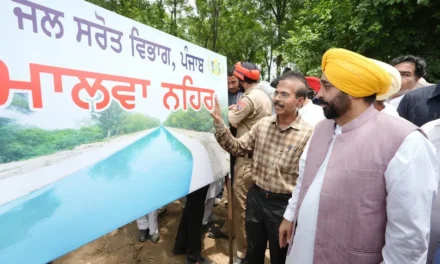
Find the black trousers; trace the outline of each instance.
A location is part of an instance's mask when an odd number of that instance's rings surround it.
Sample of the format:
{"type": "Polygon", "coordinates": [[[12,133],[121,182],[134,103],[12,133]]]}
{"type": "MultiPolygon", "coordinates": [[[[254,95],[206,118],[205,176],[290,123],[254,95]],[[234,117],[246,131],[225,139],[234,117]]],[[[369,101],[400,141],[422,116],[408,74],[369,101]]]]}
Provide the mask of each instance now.
{"type": "Polygon", "coordinates": [[[209,184],[191,193],[186,196],[186,202],[180,222],[175,242],[174,249],[179,250],[185,251],[186,249],[188,259],[195,262],[198,261],[198,257],[201,252],[202,243],[201,239],[202,233],[202,226],[204,211],[205,202],[206,196],[209,188],[209,184]]]}
{"type": "Polygon", "coordinates": [[[287,247],[283,248],[279,248],[279,228],[291,194],[277,194],[268,192],[255,185],[249,190],[247,197],[246,217],[245,224],[247,236],[248,247],[246,256],[246,260],[251,264],[264,264],[265,253],[268,240],[269,242],[271,264],[285,264],[287,252],[287,247]]]}

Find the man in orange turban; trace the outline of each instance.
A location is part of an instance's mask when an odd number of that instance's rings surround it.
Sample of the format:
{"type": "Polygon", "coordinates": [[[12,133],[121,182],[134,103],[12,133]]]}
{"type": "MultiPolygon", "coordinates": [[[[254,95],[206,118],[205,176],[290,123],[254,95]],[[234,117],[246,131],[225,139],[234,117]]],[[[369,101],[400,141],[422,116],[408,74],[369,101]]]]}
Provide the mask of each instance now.
{"type": "Polygon", "coordinates": [[[436,155],[436,150],[416,126],[407,121],[376,110],[373,104],[377,96],[385,95],[392,84],[392,77],[386,70],[374,61],[359,54],[343,49],[331,49],[323,55],[322,66],[321,88],[317,96],[324,101],[324,113],[327,119],[320,122],[316,125],[314,132],[299,161],[299,174],[294,191],[284,215],[284,219],[279,229],[280,247],[290,244],[286,264],[321,264],[332,263],[345,264],[360,263],[367,264],[390,263],[426,263],[432,203],[437,191],[440,169],[440,162],[436,155]]]}

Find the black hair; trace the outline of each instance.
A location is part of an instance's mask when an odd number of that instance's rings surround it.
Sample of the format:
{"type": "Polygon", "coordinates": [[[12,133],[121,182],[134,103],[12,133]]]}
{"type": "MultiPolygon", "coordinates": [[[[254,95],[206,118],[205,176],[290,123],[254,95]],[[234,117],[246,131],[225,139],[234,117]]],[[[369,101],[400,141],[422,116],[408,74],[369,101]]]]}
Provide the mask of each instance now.
{"type": "Polygon", "coordinates": [[[235,67],[234,66],[229,69],[227,75],[228,73],[228,77],[230,77],[234,76],[235,67]]]}
{"type": "Polygon", "coordinates": [[[296,80],[301,81],[304,85],[304,87],[297,88],[295,93],[296,97],[303,97],[304,99],[308,98],[308,94],[310,89],[304,76],[302,73],[290,70],[291,71],[287,71],[277,78],[277,86],[279,81],[290,80],[296,80]]]}
{"type": "Polygon", "coordinates": [[[312,99],[316,97],[317,94],[315,90],[311,89],[309,89],[307,95],[308,98],[312,100],[312,99]]]}
{"type": "Polygon", "coordinates": [[[415,67],[415,75],[419,78],[423,78],[426,74],[426,69],[427,65],[425,59],[412,55],[403,55],[405,56],[400,56],[391,60],[390,64],[393,66],[405,62],[409,62],[414,63],[415,67]]]}
{"type": "Polygon", "coordinates": [[[369,105],[373,104],[376,100],[376,94],[374,94],[363,98],[364,102],[368,103],[369,105]]]}
{"type": "Polygon", "coordinates": [[[271,87],[276,88],[278,84],[279,80],[279,77],[278,77],[274,79],[270,84],[271,87]]]}

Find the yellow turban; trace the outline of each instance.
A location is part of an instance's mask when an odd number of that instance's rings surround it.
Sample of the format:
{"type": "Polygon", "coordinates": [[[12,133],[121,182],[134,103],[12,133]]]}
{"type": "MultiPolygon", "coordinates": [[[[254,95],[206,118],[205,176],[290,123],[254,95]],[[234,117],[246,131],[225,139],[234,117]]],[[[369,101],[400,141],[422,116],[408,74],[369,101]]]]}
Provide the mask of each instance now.
{"type": "Polygon", "coordinates": [[[381,101],[383,101],[387,99],[400,90],[401,85],[402,81],[400,73],[396,68],[386,63],[377,60],[371,59],[374,62],[381,67],[386,71],[387,71],[390,76],[392,80],[392,82],[389,89],[385,94],[376,96],[376,100],[381,101]]]}
{"type": "Polygon", "coordinates": [[[391,77],[386,71],[375,63],[370,59],[359,54],[343,49],[329,49],[324,55],[322,59],[322,69],[328,79],[335,87],[348,94],[357,97],[366,97],[374,94],[379,95],[385,94],[388,90],[391,84],[391,77]]]}

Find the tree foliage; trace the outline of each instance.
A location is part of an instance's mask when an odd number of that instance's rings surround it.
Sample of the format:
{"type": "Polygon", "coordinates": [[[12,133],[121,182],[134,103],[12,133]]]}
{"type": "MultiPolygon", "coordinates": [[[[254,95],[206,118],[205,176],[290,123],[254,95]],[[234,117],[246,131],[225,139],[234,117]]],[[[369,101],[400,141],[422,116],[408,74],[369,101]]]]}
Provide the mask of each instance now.
{"type": "Polygon", "coordinates": [[[99,114],[94,114],[98,124],[81,127],[80,129],[65,129],[48,131],[40,128],[28,127],[16,124],[13,120],[0,117],[0,163],[5,163],[54,153],[63,150],[70,150],[80,145],[101,141],[105,139],[109,136],[109,130],[111,135],[119,135],[128,134],[160,126],[160,122],[158,119],[149,117],[139,113],[128,113],[115,110],[120,105],[114,104],[116,105],[99,114]]]}
{"type": "Polygon", "coordinates": [[[440,79],[440,67],[439,52],[440,47],[437,43],[440,36],[440,8],[440,2],[430,0],[420,1],[398,0],[304,0],[304,7],[293,22],[295,26],[290,32],[290,36],[283,44],[282,51],[289,60],[295,63],[300,70],[307,73],[318,74],[322,55],[328,48],[335,47],[346,48],[383,61],[388,62],[395,57],[406,54],[418,55],[428,60],[428,79],[432,81],[440,79]]]}
{"type": "MultiPolygon", "coordinates": [[[[163,125],[171,127],[198,131],[205,132],[213,132],[215,131],[212,118],[210,115],[209,111],[205,110],[197,111],[190,109],[187,111],[179,110],[170,114],[163,124],[163,125]]],[[[222,112],[224,120],[227,120],[227,109],[223,109],[222,112]]]]}
{"type": "Polygon", "coordinates": [[[250,61],[260,65],[265,76],[270,79],[276,76],[285,65],[292,65],[307,74],[319,75],[322,55],[328,48],[335,47],[346,48],[386,62],[399,55],[412,54],[424,57],[428,63],[428,78],[431,82],[440,79],[440,47],[437,43],[440,36],[440,1],[434,0],[245,0],[238,1],[232,0],[157,0],[153,1],[137,0],[89,0],[94,3],[125,16],[174,35],[227,56],[229,67],[237,61],[250,61]]]}

